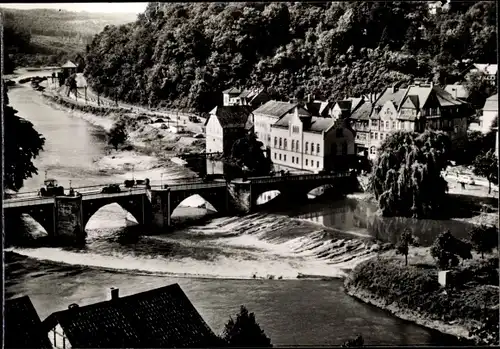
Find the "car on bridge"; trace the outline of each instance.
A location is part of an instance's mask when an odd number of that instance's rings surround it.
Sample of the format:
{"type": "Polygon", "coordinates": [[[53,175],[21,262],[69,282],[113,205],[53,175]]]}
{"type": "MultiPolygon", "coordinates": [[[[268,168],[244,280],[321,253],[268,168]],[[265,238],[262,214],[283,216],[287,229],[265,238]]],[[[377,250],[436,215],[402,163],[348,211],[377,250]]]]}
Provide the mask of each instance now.
{"type": "Polygon", "coordinates": [[[117,184],[110,184],[102,189],[101,192],[102,193],[104,194],[119,193],[121,192],[120,186],[117,184]]]}
{"type": "Polygon", "coordinates": [[[62,186],[58,186],[58,183],[56,179],[46,179],[44,182],[45,187],[42,187],[39,192],[41,196],[45,197],[58,196],[63,196],[64,194],[64,187],[62,186]]]}

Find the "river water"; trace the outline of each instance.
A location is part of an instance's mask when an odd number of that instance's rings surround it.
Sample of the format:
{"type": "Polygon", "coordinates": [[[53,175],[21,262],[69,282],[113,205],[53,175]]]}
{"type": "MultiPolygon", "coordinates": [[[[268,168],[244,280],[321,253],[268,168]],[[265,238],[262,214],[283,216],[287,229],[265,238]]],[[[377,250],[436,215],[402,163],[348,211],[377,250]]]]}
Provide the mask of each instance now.
{"type": "MultiPolygon", "coordinates": [[[[131,216],[116,205],[105,206],[96,213],[85,227],[88,235],[86,247],[81,249],[41,247],[37,248],[8,247],[6,259],[6,297],[29,295],[42,320],[54,311],[65,309],[71,302],[83,305],[107,299],[109,287],[118,287],[122,295],[131,294],[177,282],[214,331],[219,333],[230,316],[234,316],[242,304],[255,313],[257,320],[276,345],[337,345],[359,334],[363,335],[366,345],[397,345],[454,344],[452,338],[398,319],[385,312],[357,301],[343,292],[341,279],[323,280],[327,277],[345,276],[344,269],[372,255],[366,245],[373,240],[394,241],[398,233],[410,225],[423,244],[427,244],[440,232],[447,228],[457,236],[465,236],[469,225],[452,221],[416,221],[405,219],[381,219],[375,215],[375,207],[353,197],[334,201],[313,202],[294,211],[255,214],[245,217],[217,217],[165,235],[143,236],[139,226],[126,225],[131,216]],[[310,276],[306,279],[296,279],[299,273],[310,276]]],[[[40,173],[26,182],[24,190],[36,190],[42,185],[45,170],[63,184],[72,180],[74,186],[119,181],[131,174],[118,171],[99,171],[94,164],[104,156],[105,142],[103,132],[78,117],[77,112],[57,110],[45,104],[39,93],[27,85],[9,90],[10,103],[46,137],[45,149],[35,161],[40,173]]],[[[157,181],[161,171],[164,181],[192,175],[189,170],[171,166],[140,173],[157,181]]]]}

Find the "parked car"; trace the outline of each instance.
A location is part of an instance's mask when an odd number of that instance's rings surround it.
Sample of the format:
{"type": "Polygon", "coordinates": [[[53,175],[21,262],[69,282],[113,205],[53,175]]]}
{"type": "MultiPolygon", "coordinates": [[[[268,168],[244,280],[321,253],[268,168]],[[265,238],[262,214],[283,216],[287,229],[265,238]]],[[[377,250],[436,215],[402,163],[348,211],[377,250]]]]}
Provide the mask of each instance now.
{"type": "Polygon", "coordinates": [[[194,116],[189,116],[189,121],[195,123],[200,123],[200,119],[198,117],[194,116]]]}
{"type": "Polygon", "coordinates": [[[106,194],[117,193],[121,192],[120,186],[117,184],[112,184],[103,188],[101,192],[102,193],[106,194]]]}

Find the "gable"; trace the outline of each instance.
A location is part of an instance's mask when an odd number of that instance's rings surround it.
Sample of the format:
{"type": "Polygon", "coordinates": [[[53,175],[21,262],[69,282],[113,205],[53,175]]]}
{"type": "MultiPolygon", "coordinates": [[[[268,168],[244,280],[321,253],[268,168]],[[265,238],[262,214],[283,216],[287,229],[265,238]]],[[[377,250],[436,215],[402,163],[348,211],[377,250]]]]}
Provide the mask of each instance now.
{"type": "Polygon", "coordinates": [[[394,105],[391,101],[387,101],[382,107],[379,113],[380,117],[384,119],[396,119],[398,113],[394,105]]]}
{"type": "Polygon", "coordinates": [[[221,128],[221,125],[216,115],[210,114],[205,124],[206,128],[206,130],[213,129],[217,129],[221,128]]]}

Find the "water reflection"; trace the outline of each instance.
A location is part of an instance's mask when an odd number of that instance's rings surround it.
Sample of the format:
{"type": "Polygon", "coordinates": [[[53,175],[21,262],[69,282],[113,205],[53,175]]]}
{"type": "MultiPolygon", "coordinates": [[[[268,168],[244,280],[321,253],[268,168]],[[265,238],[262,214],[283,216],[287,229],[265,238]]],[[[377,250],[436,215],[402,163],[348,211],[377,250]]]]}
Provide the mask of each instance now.
{"type": "Polygon", "coordinates": [[[466,238],[473,225],[459,221],[451,220],[419,220],[410,218],[398,217],[394,217],[388,218],[379,216],[375,205],[357,199],[349,198],[345,198],[334,202],[323,201],[309,204],[292,212],[290,216],[306,220],[339,230],[373,237],[375,239],[396,243],[401,233],[406,229],[410,229],[414,235],[418,237],[423,246],[430,246],[439,233],[448,230],[458,238],[466,238]]]}

